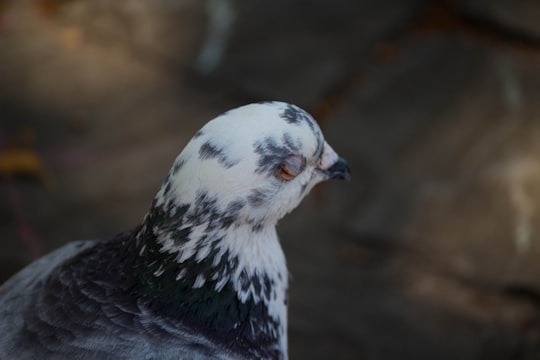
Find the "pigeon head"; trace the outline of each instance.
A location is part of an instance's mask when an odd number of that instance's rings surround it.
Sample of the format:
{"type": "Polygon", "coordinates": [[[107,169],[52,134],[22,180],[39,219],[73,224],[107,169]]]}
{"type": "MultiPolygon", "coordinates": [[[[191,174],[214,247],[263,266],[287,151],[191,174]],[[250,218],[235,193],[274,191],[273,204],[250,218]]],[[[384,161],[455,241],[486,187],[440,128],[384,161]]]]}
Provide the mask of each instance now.
{"type": "Polygon", "coordinates": [[[222,212],[227,220],[237,225],[249,224],[256,230],[275,225],[278,220],[295,208],[317,183],[332,178],[349,178],[349,170],[347,165],[325,141],[319,126],[309,114],[296,106],[280,102],[267,102],[247,105],[224,113],[206,124],[193,138],[177,158],[157,197],[158,204],[188,204],[211,202],[216,211],[222,212]]]}

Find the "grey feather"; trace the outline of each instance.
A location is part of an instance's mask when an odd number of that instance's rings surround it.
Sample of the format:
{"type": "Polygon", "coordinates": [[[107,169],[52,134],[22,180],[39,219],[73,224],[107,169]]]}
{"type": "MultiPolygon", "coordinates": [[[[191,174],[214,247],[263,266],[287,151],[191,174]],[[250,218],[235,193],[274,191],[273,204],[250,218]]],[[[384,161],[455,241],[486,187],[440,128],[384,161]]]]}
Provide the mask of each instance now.
{"type": "MultiPolygon", "coordinates": [[[[113,303],[119,298],[111,293],[107,293],[107,284],[94,280],[93,287],[85,287],[87,279],[78,278],[75,274],[65,274],[66,265],[81,255],[87,258],[100,253],[107,242],[87,241],[79,241],[67,245],[41,258],[22,270],[0,287],[0,333],[5,335],[0,337],[0,359],[182,359],[190,359],[201,360],[242,358],[228,356],[226,349],[221,349],[205,339],[173,323],[154,317],[144,306],[138,307],[135,302],[113,303]],[[50,293],[65,294],[66,289],[50,279],[59,279],[73,287],[80,286],[87,289],[78,293],[70,292],[74,297],[56,298],[50,293]],[[84,296],[85,291],[89,292],[88,296],[84,296]],[[72,301],[79,296],[78,302],[72,301]],[[64,306],[59,306],[64,301],[64,306]]],[[[118,238],[110,241],[114,243],[123,240],[118,238]]],[[[112,275],[111,280],[117,280],[112,275]]]]}

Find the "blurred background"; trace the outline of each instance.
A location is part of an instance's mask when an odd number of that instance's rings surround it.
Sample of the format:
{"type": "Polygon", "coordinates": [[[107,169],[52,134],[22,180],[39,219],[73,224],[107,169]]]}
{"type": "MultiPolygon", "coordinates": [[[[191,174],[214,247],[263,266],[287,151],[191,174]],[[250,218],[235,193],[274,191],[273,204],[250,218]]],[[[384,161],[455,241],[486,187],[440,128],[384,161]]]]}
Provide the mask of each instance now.
{"type": "Polygon", "coordinates": [[[246,103],[264,100],[280,100],[294,103],[314,114],[331,145],[352,164],[353,182],[335,182],[322,185],[278,227],[292,276],[290,298],[290,355],[292,359],[490,359],[540,359],[540,19],[540,0],[251,0],[0,0],[0,282],[33,259],[69,241],[109,236],[139,223],[176,155],[200,126],[221,112],[246,103]]]}

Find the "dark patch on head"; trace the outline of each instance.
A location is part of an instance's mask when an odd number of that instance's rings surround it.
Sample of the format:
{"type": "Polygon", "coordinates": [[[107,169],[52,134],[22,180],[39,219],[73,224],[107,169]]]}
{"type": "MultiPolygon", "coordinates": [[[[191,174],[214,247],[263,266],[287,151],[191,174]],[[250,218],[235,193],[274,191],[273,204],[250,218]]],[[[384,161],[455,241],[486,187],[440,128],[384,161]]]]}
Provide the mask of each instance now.
{"type": "Polygon", "coordinates": [[[201,160],[216,158],[223,156],[223,149],[216,146],[211,143],[211,142],[208,141],[201,145],[201,146],[199,150],[199,156],[201,160]]]}
{"type": "Polygon", "coordinates": [[[251,191],[250,195],[248,195],[248,203],[253,207],[259,207],[265,204],[269,199],[271,195],[270,191],[266,190],[262,188],[258,188],[251,191]]]}
{"type": "Polygon", "coordinates": [[[181,168],[182,168],[185,163],[185,159],[179,158],[174,164],[171,170],[172,174],[175,175],[176,175],[181,168]]]}
{"type": "Polygon", "coordinates": [[[311,128],[314,124],[311,124],[312,120],[311,116],[301,109],[288,103],[285,109],[279,116],[284,119],[287,123],[292,124],[299,125],[305,121],[311,128]]]}
{"type": "Polygon", "coordinates": [[[198,130],[194,135],[193,138],[195,139],[200,137],[204,135],[204,131],[203,133],[202,129],[198,130]]]}
{"type": "Polygon", "coordinates": [[[324,143],[323,139],[322,134],[318,133],[316,133],[316,137],[317,145],[315,150],[313,154],[313,156],[315,159],[319,159],[322,155],[324,150],[324,143]]]}
{"type": "Polygon", "coordinates": [[[306,190],[308,184],[306,183],[304,184],[302,184],[300,191],[300,196],[303,196],[306,190]]]}
{"type": "Polygon", "coordinates": [[[290,135],[284,134],[281,143],[272,137],[267,137],[261,141],[257,141],[254,145],[254,151],[259,155],[259,159],[257,165],[256,173],[262,173],[266,172],[270,174],[274,174],[278,168],[282,165],[283,161],[289,156],[297,154],[300,152],[299,142],[295,143],[290,135]]]}
{"type": "Polygon", "coordinates": [[[283,136],[283,140],[285,144],[285,146],[296,151],[297,151],[302,147],[302,143],[300,139],[294,139],[290,134],[286,133],[283,136]]]}
{"type": "Polygon", "coordinates": [[[233,159],[229,159],[226,155],[223,148],[216,146],[218,145],[212,144],[209,140],[199,147],[199,158],[202,160],[211,159],[215,158],[220,164],[226,168],[230,168],[239,163],[241,160],[233,159]]]}
{"type": "Polygon", "coordinates": [[[303,123],[307,124],[316,138],[317,140],[317,149],[321,148],[322,139],[322,135],[319,130],[314,119],[308,113],[294,105],[288,104],[285,110],[280,115],[284,120],[291,124],[299,125],[303,123]]]}
{"type": "Polygon", "coordinates": [[[286,121],[291,124],[299,125],[305,123],[309,126],[317,141],[317,146],[313,156],[318,159],[322,155],[324,143],[323,141],[323,137],[316,125],[315,121],[308,113],[301,109],[293,105],[288,104],[286,108],[280,116],[286,121]]]}

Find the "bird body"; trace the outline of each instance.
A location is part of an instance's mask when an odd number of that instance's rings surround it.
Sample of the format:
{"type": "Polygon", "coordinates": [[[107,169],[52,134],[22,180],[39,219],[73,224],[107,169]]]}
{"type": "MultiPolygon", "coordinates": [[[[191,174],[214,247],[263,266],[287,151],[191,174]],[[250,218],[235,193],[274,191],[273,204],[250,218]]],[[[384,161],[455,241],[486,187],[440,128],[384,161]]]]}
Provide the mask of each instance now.
{"type": "Polygon", "coordinates": [[[294,105],[278,102],[264,102],[234,109],[209,122],[196,134],[177,158],[141,224],[134,229],[109,239],[71,243],[30,264],[0,287],[0,359],[287,359],[287,305],[288,271],[275,227],[279,219],[296,207],[314,185],[329,178],[347,178],[350,170],[325,141],[318,126],[311,116],[294,105]]]}

